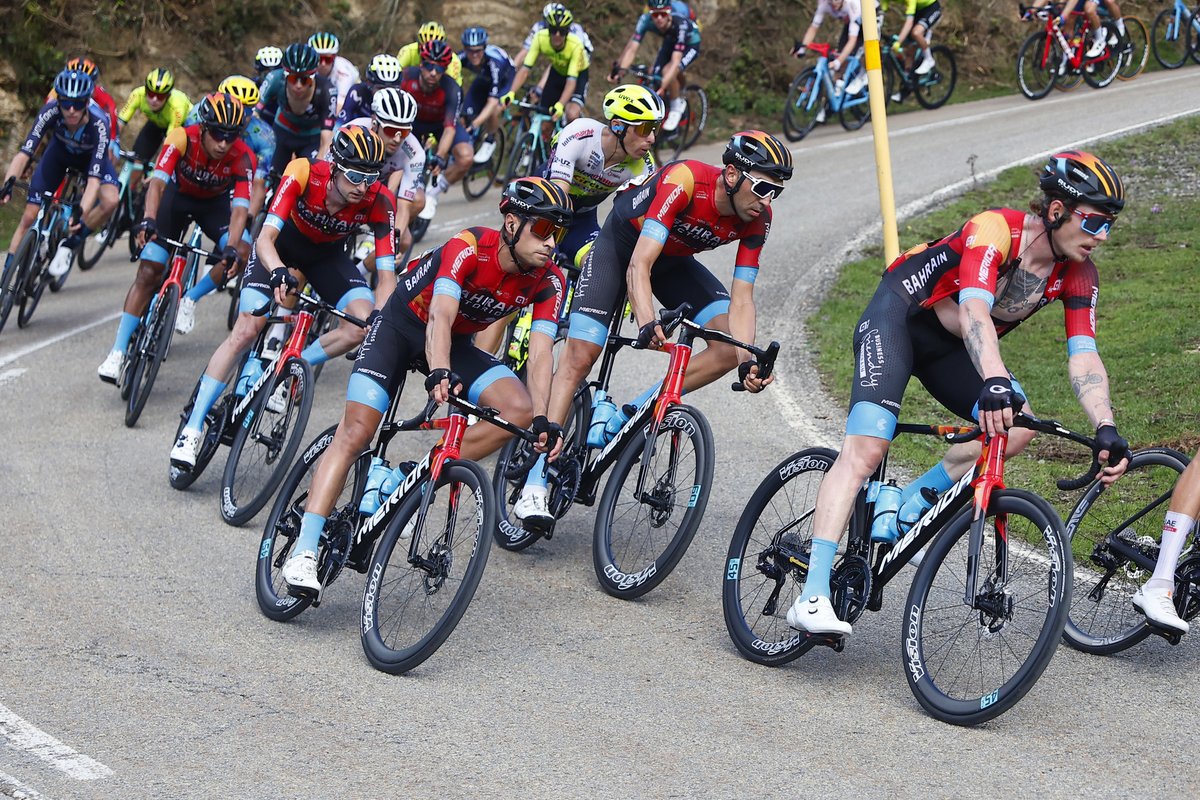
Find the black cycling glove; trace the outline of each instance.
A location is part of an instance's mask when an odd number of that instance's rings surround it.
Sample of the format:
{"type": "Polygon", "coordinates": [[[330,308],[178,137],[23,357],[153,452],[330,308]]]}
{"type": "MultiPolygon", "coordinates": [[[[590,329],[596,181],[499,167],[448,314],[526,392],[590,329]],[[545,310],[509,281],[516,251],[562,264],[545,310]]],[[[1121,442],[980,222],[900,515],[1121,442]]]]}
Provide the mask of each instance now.
{"type": "Polygon", "coordinates": [[[644,349],[649,347],[652,339],[655,337],[655,329],[660,326],[660,322],[655,320],[640,327],[636,343],[636,347],[644,349]]]}
{"type": "Polygon", "coordinates": [[[561,426],[555,423],[550,422],[545,415],[538,415],[532,420],[531,429],[536,435],[547,434],[546,445],[546,449],[552,449],[558,441],[563,435],[563,430],[561,426]]]}
{"type": "Polygon", "coordinates": [[[144,233],[148,242],[157,236],[157,229],[155,220],[147,217],[141,220],[135,227],[135,235],[138,233],[144,233]]]}
{"type": "Polygon", "coordinates": [[[1115,466],[1128,457],[1129,449],[1128,441],[1119,435],[1115,425],[1105,424],[1097,429],[1095,437],[1096,453],[1106,450],[1109,452],[1108,465],[1115,466]]]}
{"type": "Polygon", "coordinates": [[[298,287],[298,282],[287,268],[282,267],[273,270],[271,274],[270,283],[273,290],[285,286],[289,291],[294,290],[298,287]]]}
{"type": "Polygon", "coordinates": [[[1011,380],[1006,377],[987,378],[981,392],[978,405],[981,411],[1001,411],[1008,407],[1018,411],[1025,403],[1026,399],[1018,392],[1014,390],[1011,380]]]}
{"type": "Polygon", "coordinates": [[[237,249],[232,246],[227,246],[222,250],[221,260],[227,264],[232,265],[238,262],[239,256],[237,249]]]}
{"type": "Polygon", "coordinates": [[[427,392],[432,392],[435,387],[443,380],[448,380],[449,382],[451,393],[458,394],[462,387],[462,379],[450,370],[445,368],[438,368],[430,371],[425,381],[425,388],[427,392]]]}

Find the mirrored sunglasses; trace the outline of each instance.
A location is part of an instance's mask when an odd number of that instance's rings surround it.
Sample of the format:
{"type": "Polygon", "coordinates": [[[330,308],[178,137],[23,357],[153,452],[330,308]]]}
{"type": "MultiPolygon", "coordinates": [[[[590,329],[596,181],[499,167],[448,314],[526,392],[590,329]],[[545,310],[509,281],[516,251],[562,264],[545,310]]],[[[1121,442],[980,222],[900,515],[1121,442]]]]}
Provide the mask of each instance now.
{"type": "Polygon", "coordinates": [[[211,138],[219,142],[229,142],[238,138],[240,131],[213,127],[206,127],[205,130],[211,138]]]}
{"type": "Polygon", "coordinates": [[[152,99],[158,101],[165,101],[169,97],[169,93],[165,92],[161,93],[157,92],[146,91],[146,95],[147,99],[152,99]]]}
{"type": "Polygon", "coordinates": [[[286,77],[287,81],[295,85],[304,86],[313,81],[313,74],[305,73],[287,72],[286,77]]]}
{"type": "Polygon", "coordinates": [[[372,185],[380,179],[380,172],[368,172],[346,168],[339,165],[338,169],[346,178],[351,183],[356,186],[360,186],[364,185],[368,186],[372,185]]]}
{"type": "Polygon", "coordinates": [[[648,137],[657,132],[660,123],[652,121],[647,121],[634,124],[629,124],[629,129],[635,131],[640,137],[648,137]]]}
{"type": "Polygon", "coordinates": [[[336,56],[334,55],[320,55],[319,58],[319,62],[323,65],[328,65],[334,63],[336,56]]]}
{"type": "Polygon", "coordinates": [[[550,219],[539,217],[529,217],[526,219],[530,232],[538,239],[554,238],[556,243],[560,241],[565,234],[566,229],[550,219]]]}
{"type": "Polygon", "coordinates": [[[770,198],[774,199],[780,196],[785,188],[783,185],[774,183],[766,179],[756,178],[748,173],[743,172],[743,176],[750,182],[752,193],[756,196],[763,199],[770,198]]]}
{"type": "Polygon", "coordinates": [[[651,17],[658,19],[666,18],[671,16],[671,12],[668,10],[657,10],[650,12],[651,17]]]}
{"type": "Polygon", "coordinates": [[[435,72],[438,74],[442,74],[446,71],[446,67],[430,62],[426,61],[421,63],[421,69],[428,71],[435,72]]]}
{"type": "Polygon", "coordinates": [[[379,123],[378,126],[379,131],[384,138],[402,138],[408,135],[411,131],[411,127],[405,127],[395,126],[379,123]]]}
{"type": "Polygon", "coordinates": [[[1073,208],[1072,213],[1080,218],[1080,226],[1082,230],[1090,235],[1097,236],[1108,233],[1115,222],[1115,217],[1099,213],[1086,213],[1073,208]]]}

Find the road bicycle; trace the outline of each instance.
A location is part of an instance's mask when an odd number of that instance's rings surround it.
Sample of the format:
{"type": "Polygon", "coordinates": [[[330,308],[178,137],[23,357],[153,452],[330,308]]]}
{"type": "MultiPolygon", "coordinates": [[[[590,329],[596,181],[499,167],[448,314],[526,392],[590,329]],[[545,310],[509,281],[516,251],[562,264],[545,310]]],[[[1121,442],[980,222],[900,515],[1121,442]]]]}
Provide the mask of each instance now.
{"type": "MultiPolygon", "coordinates": [[[[1093,654],[1108,655],[1128,649],[1153,634],[1160,635],[1172,644],[1179,644],[1180,633],[1155,627],[1132,604],[1133,594],[1151,577],[1157,560],[1163,521],[1177,480],[1189,461],[1188,456],[1168,448],[1150,448],[1133,453],[1126,474],[1108,488],[1094,481],[1079,499],[1065,523],[1075,557],[1074,586],[1064,638],[1070,647],[1093,654]]],[[[1176,568],[1174,601],[1180,617],[1188,621],[1200,614],[1200,556],[1193,537],[1176,568]]]]}
{"type": "MultiPolygon", "coordinates": [[[[425,162],[417,177],[417,185],[423,187],[426,193],[431,187],[433,179],[433,171],[438,162],[436,150],[437,146],[437,138],[431,134],[424,140],[425,162]]],[[[412,246],[414,246],[423,239],[432,221],[415,214],[410,217],[408,228],[411,234],[412,246]]],[[[412,248],[411,246],[400,261],[406,262],[412,248]]]]}
{"type": "Polygon", "coordinates": [[[1156,59],[1165,69],[1178,69],[1190,58],[1200,64],[1200,5],[1190,10],[1182,0],[1173,0],[1169,7],[1159,13],[1152,24],[1151,35],[1151,45],[1156,59]]]}
{"type": "Polygon", "coordinates": [[[144,215],[145,181],[141,181],[136,191],[130,188],[134,171],[144,172],[147,163],[134,152],[122,150],[118,152],[123,162],[119,178],[119,197],[116,209],[102,228],[88,237],[82,242],[79,253],[79,268],[84,271],[91,269],[122,234],[129,234],[129,254],[134,257],[138,251],[132,228],[141,221],[144,215]]]}
{"type": "MultiPolygon", "coordinates": [[[[65,281],[67,274],[55,279],[48,272],[49,265],[61,241],[67,236],[72,211],[82,196],[85,177],[79,170],[68,169],[55,191],[45,190],[41,195],[37,215],[19,243],[11,261],[0,277],[0,330],[1,332],[15,304],[18,308],[17,322],[20,329],[28,326],[46,288],[57,291],[65,281]]],[[[20,188],[28,193],[30,184],[9,179],[0,190],[0,196],[9,196],[14,188],[20,188]]]]}
{"type": "Polygon", "coordinates": [[[319,606],[328,588],[346,567],[367,575],[360,617],[360,637],[366,657],[376,669],[397,675],[420,665],[445,642],[471,603],[485,567],[497,513],[496,500],[486,473],[473,461],[460,460],[459,449],[470,415],[531,441],[535,436],[500,417],[495,409],[477,406],[463,397],[451,397],[447,417],[432,419],[438,405],[431,400],[415,418],[396,422],[398,401],[394,399],[378,432],[375,444],[353,463],[321,536],[318,555],[319,593],[291,594],[281,572],[298,536],[311,484],[322,455],[332,444],[337,425],[327,428],[306,448],[281,489],[265,527],[256,563],[255,590],[260,609],[267,618],[282,622],[292,619],[310,606],[319,606]],[[396,432],[443,429],[443,436],[419,463],[402,464],[403,475],[372,514],[364,514],[359,508],[373,463],[389,468],[385,453],[396,432]]]}
{"type": "MultiPolygon", "coordinates": [[[[504,126],[498,126],[493,135],[495,147],[490,158],[482,163],[472,162],[461,182],[467,200],[477,200],[487,193],[500,173],[506,151],[504,126]]],[[[473,136],[473,146],[477,153],[489,133],[484,130],[477,130],[473,136]]]]}
{"type": "MultiPolygon", "coordinates": [[[[1064,628],[1071,599],[1072,555],[1060,516],[1047,501],[1028,491],[1004,486],[1006,434],[986,440],[976,466],[937,498],[925,497],[930,507],[890,545],[872,541],[871,534],[880,488],[885,486],[886,457],[856,498],[843,553],[831,576],[832,604],[841,620],[854,624],[864,611],[882,608],[884,587],[931,541],[910,587],[902,622],[901,659],[910,688],[921,706],[938,720],[969,726],[995,717],[1012,707],[1033,685],[1049,663],[1064,628]]],[[[841,652],[846,640],[838,635],[815,635],[790,628],[785,616],[807,578],[815,501],[819,485],[838,455],[829,448],[808,448],[786,458],[769,472],[748,502],[733,535],[726,560],[722,597],[726,629],[739,652],[748,660],[771,667],[788,663],[820,644],[841,652]]],[[[936,435],[951,443],[979,438],[979,428],[932,425],[899,424],[897,434],[936,435]]],[[[1013,424],[1073,441],[1095,450],[1095,442],[1062,426],[1018,413],[1013,424]]],[[[1079,488],[1091,481],[1100,468],[1094,461],[1087,476],[1057,483],[1061,489],[1079,488]]]]}
{"type": "Polygon", "coordinates": [[[503,183],[507,186],[513,179],[534,175],[549,159],[553,138],[562,127],[537,103],[527,99],[511,103],[505,110],[506,119],[510,121],[509,152],[505,161],[503,183]]]}
{"type": "MultiPolygon", "coordinates": [[[[592,390],[607,395],[616,352],[625,346],[637,347],[637,340],[619,336],[623,316],[615,316],[610,328],[597,380],[581,383],[574,396],[562,451],[555,462],[545,464],[550,510],[557,522],[576,503],[595,505],[601,479],[614,466],[598,505],[593,536],[593,565],[602,590],[615,597],[631,600],[652,590],[670,574],[687,550],[703,517],[713,480],[715,449],[710,424],[700,411],[679,401],[695,338],[723,342],[755,354],[761,377],[770,376],[779,347],[778,341],[763,349],[739,341],[722,331],[702,327],[687,317],[691,309],[685,304],[672,311],[663,311],[659,317],[666,335],[679,331],[678,341],[662,346],[671,357],[662,386],[639,407],[626,406],[627,421],[604,446],[589,446],[588,435],[593,416],[592,390]]],[[[523,488],[526,474],[538,455],[522,442],[512,441],[501,450],[493,476],[501,515],[495,534],[500,547],[517,552],[554,533],[554,523],[543,529],[524,525],[511,511],[523,488]]]]}
{"type": "Polygon", "coordinates": [[[138,421],[152,390],[161,365],[168,356],[181,297],[195,284],[201,261],[220,259],[219,254],[200,248],[202,233],[198,225],[192,224],[186,242],[159,235],[155,241],[172,249],[166,277],[147,307],[126,347],[124,363],[117,379],[121,398],[126,401],[124,420],[126,427],[133,427],[138,421]]]}
{"type": "MultiPolygon", "coordinates": [[[[957,67],[953,51],[945,45],[931,45],[930,51],[935,63],[933,68],[924,74],[917,74],[916,69],[921,60],[916,43],[910,37],[908,51],[910,67],[906,67],[904,59],[891,47],[883,47],[883,73],[886,96],[889,103],[900,104],[910,93],[922,107],[933,110],[940,107],[948,101],[956,85],[957,67]]],[[[890,37],[892,45],[898,41],[898,35],[890,37]]]]}
{"type": "MultiPolygon", "coordinates": [[[[684,86],[682,96],[685,102],[685,109],[676,128],[672,131],[664,131],[661,126],[655,134],[654,150],[658,164],[679,159],[684,151],[694,146],[706,128],[709,109],[709,101],[706,92],[702,86],[693,83],[684,86]]],[[[662,79],[661,72],[644,64],[635,64],[628,69],[628,73],[640,84],[655,91],[660,88],[662,79]]]]}
{"type": "MultiPolygon", "coordinates": [[[[845,90],[844,85],[835,85],[829,65],[831,45],[824,43],[812,43],[806,48],[818,56],[815,65],[804,68],[792,81],[783,112],[783,132],[789,141],[800,141],[819,123],[824,122],[826,113],[836,113],[843,127],[849,131],[858,130],[870,117],[869,97],[865,84],[862,90],[852,95],[845,90]]],[[[860,57],[856,53],[848,59],[842,79],[847,83],[852,80],[861,67],[860,57]]]]}
{"type": "Polygon", "coordinates": [[[1028,98],[1034,100],[1044,97],[1052,90],[1058,81],[1078,73],[1092,88],[1103,88],[1115,80],[1124,63],[1122,37],[1112,20],[1103,20],[1106,42],[1102,53],[1093,57],[1087,56],[1092,40],[1090,24],[1083,12],[1073,12],[1076,22],[1073,31],[1069,35],[1056,23],[1062,5],[1035,8],[1019,5],[1022,17],[1044,19],[1044,31],[1031,34],[1022,44],[1018,52],[1016,65],[1020,90],[1028,98]]]}

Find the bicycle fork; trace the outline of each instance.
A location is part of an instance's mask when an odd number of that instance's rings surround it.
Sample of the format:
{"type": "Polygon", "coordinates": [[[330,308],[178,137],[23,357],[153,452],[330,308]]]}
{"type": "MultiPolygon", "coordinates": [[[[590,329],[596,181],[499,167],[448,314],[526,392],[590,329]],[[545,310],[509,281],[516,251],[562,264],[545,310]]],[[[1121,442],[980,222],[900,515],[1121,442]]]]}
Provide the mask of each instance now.
{"type": "MultiPolygon", "coordinates": [[[[680,404],[684,378],[692,351],[692,344],[680,342],[663,345],[671,353],[667,374],[656,402],[654,414],[648,427],[634,495],[640,502],[648,505],[659,514],[667,512],[673,505],[672,499],[645,490],[648,475],[651,469],[650,464],[656,444],[658,431],[671,407],[680,404]]],[[[682,432],[675,431],[672,436],[668,467],[664,479],[668,485],[673,485],[678,463],[678,448],[675,443],[682,432]]]]}
{"type": "Polygon", "coordinates": [[[987,591],[979,593],[979,572],[988,507],[994,490],[1004,488],[1003,477],[1005,454],[1008,438],[1007,434],[1001,434],[986,440],[981,460],[984,465],[981,473],[974,483],[974,517],[970,528],[964,594],[964,603],[969,607],[980,611],[994,620],[989,628],[1011,615],[1011,603],[1003,589],[1007,584],[1009,577],[1007,519],[1005,515],[997,515],[994,520],[995,530],[996,565],[994,574],[987,582],[987,591]]]}

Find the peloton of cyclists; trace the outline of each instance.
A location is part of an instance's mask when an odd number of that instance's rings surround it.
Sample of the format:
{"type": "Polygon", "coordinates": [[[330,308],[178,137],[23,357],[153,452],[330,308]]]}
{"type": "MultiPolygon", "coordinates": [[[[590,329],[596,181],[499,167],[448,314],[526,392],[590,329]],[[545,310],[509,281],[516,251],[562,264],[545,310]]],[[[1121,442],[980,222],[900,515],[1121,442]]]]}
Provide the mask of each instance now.
{"type": "Polygon", "coordinates": [[[542,107],[556,120],[564,115],[568,124],[581,116],[586,99],[590,62],[590,57],[582,39],[570,32],[574,14],[560,4],[551,4],[545,19],[546,27],[535,33],[528,53],[514,76],[511,88],[500,100],[505,105],[513,102],[528,78],[532,69],[540,57],[545,56],[551,66],[544,85],[539,91],[542,107]]]}

